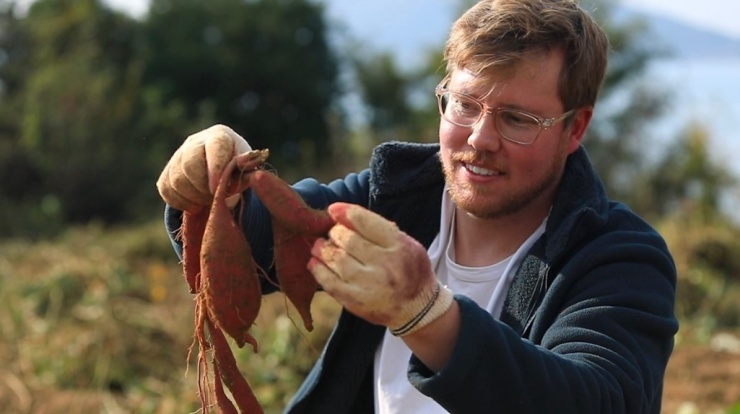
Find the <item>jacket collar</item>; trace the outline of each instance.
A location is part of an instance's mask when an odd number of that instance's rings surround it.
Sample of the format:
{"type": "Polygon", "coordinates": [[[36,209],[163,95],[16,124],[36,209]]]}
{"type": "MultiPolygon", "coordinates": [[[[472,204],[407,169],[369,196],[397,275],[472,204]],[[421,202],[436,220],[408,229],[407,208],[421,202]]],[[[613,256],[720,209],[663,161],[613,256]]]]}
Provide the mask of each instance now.
{"type": "MultiPolygon", "coordinates": [[[[608,202],[604,188],[593,167],[585,150],[582,146],[567,158],[563,175],[550,213],[544,237],[548,240],[543,250],[545,257],[551,261],[561,255],[568,245],[575,243],[589,233],[589,229],[601,225],[606,221],[608,212],[608,202]]],[[[430,144],[395,142],[389,142],[376,147],[371,163],[371,186],[373,199],[391,197],[396,197],[426,188],[443,185],[444,179],[439,158],[439,144],[430,144]],[[408,168],[413,164],[416,168],[408,168]]]]}
{"type": "Polygon", "coordinates": [[[507,324],[522,336],[526,336],[531,323],[545,293],[552,281],[550,276],[551,268],[557,267],[571,246],[575,246],[587,238],[595,229],[603,226],[608,218],[609,203],[603,186],[592,166],[584,147],[580,148],[568,157],[563,176],[556,195],[544,233],[529,251],[518,269],[508,293],[501,316],[501,321],[507,324]]]}
{"type": "Polygon", "coordinates": [[[560,256],[567,247],[579,242],[586,234],[590,234],[592,228],[602,226],[608,218],[609,202],[604,188],[590,161],[585,149],[581,146],[578,150],[569,156],[566,163],[562,179],[555,197],[544,235],[547,239],[544,253],[547,260],[553,260],[560,256]]]}

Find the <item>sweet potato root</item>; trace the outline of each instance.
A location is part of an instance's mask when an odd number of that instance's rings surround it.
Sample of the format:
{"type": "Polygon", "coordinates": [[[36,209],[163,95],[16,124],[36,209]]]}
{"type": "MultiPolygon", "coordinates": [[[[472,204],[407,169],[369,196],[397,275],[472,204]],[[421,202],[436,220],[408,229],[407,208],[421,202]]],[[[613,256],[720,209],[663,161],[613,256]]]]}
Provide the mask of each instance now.
{"type": "Polygon", "coordinates": [[[310,308],[313,297],[319,286],[315,279],[308,269],[307,264],[311,257],[310,249],[317,236],[310,236],[289,232],[278,222],[273,220],[275,268],[280,289],[295,307],[301,317],[305,328],[312,332],[313,326],[310,308]]]}
{"type": "Polygon", "coordinates": [[[183,246],[182,261],[184,275],[191,293],[197,293],[200,285],[200,274],[201,270],[200,259],[200,253],[207,220],[210,212],[205,208],[201,208],[198,212],[183,211],[183,221],[181,234],[183,246]]]}
{"type": "Polygon", "coordinates": [[[227,191],[232,172],[237,163],[234,158],[224,170],[215,195],[204,234],[201,250],[201,275],[203,291],[207,308],[219,328],[223,330],[236,341],[238,346],[243,347],[248,341],[257,351],[257,343],[248,331],[258,314],[261,303],[261,290],[256,266],[253,260],[250,247],[242,230],[233,218],[233,214],[226,204],[227,191]]]}
{"type": "MultiPolygon", "coordinates": [[[[191,293],[197,293],[200,285],[201,264],[200,259],[204,233],[209,216],[209,206],[213,206],[213,197],[201,196],[200,202],[205,204],[198,204],[187,201],[183,198],[180,202],[184,206],[182,227],[179,236],[183,244],[183,258],[182,263],[184,275],[191,293]]],[[[269,155],[269,150],[254,150],[235,156],[237,168],[232,168],[231,176],[226,187],[226,196],[234,195],[243,191],[248,184],[248,179],[241,177],[245,173],[249,173],[262,165],[269,155]]],[[[185,174],[192,183],[192,187],[201,186],[198,190],[203,194],[208,194],[207,172],[204,165],[197,164],[198,157],[187,157],[191,165],[187,169],[184,165],[181,174],[185,174]]],[[[158,182],[158,186],[162,185],[163,181],[170,181],[169,172],[166,168],[158,182]]],[[[180,197],[179,193],[173,191],[167,193],[170,199],[180,197]]],[[[205,151],[203,146],[193,147],[190,151],[201,152],[205,151]]],[[[166,191],[167,187],[165,187],[159,191],[166,191]]]]}
{"type": "Polygon", "coordinates": [[[208,325],[213,346],[214,358],[214,370],[216,386],[217,400],[218,407],[225,407],[227,413],[231,402],[227,399],[222,387],[219,391],[220,383],[225,384],[230,391],[238,408],[241,413],[250,414],[264,413],[249,385],[238,369],[235,359],[222,332],[209,323],[208,325]]]}
{"type": "MultiPolygon", "coordinates": [[[[221,375],[218,363],[214,360],[214,391],[216,399],[217,406],[220,414],[239,414],[236,408],[232,402],[228,397],[224,391],[223,384],[221,380],[221,375]]],[[[225,345],[228,347],[228,344],[225,345]]]]}
{"type": "Polygon", "coordinates": [[[311,256],[310,251],[313,242],[320,236],[326,235],[334,223],[330,216],[323,210],[311,209],[296,192],[286,183],[270,172],[262,170],[250,174],[250,185],[253,191],[271,213],[274,242],[274,257],[276,273],[280,289],[297,309],[307,330],[311,331],[313,327],[310,306],[318,285],[306,266],[311,256]]]}
{"type": "Polygon", "coordinates": [[[199,347],[198,363],[199,387],[203,413],[214,403],[220,413],[261,413],[262,409],[244,377],[240,373],[224,333],[233,338],[240,348],[249,342],[257,353],[257,343],[249,331],[257,316],[261,305],[260,275],[257,270],[248,241],[231,208],[240,193],[250,186],[271,213],[273,224],[275,268],[280,288],[297,309],[307,330],[313,330],[310,306],[318,285],[307,268],[312,244],[319,237],[327,234],[335,223],[325,211],[310,208],[290,186],[270,172],[259,169],[270,153],[266,150],[236,155],[225,167],[217,183],[215,193],[207,206],[189,205],[183,216],[183,269],[191,292],[196,293],[196,316],[194,341],[199,347]],[[212,355],[212,369],[211,373],[206,355],[209,351],[212,355]],[[224,389],[230,389],[230,398],[224,389]]]}
{"type": "Polygon", "coordinates": [[[269,211],[274,221],[278,221],[290,232],[309,235],[320,236],[327,234],[334,223],[325,210],[318,210],[307,206],[303,199],[285,182],[267,170],[258,170],[250,175],[250,186],[269,211]]]}

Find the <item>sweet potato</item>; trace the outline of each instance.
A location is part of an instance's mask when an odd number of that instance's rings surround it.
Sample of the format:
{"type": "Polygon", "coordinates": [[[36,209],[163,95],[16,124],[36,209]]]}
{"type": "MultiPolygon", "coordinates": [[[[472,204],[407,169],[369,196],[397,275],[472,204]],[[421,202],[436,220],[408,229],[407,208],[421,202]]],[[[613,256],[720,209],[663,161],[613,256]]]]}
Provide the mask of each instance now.
{"type": "MultiPolygon", "coordinates": [[[[161,192],[183,209],[183,222],[179,237],[183,244],[183,269],[190,291],[196,294],[194,342],[188,354],[188,360],[196,343],[198,347],[198,387],[203,412],[207,412],[214,398],[218,412],[224,414],[263,412],[248,384],[239,371],[223,332],[232,336],[240,347],[249,342],[257,352],[257,342],[248,332],[258,313],[261,303],[259,279],[249,245],[227,204],[227,198],[233,200],[250,184],[247,175],[263,164],[270,152],[266,150],[248,152],[233,157],[225,167],[217,183],[214,197],[202,196],[203,192],[209,194],[206,166],[200,164],[198,154],[187,156],[192,165],[183,166],[178,182],[186,182],[171,192],[164,183],[171,179],[168,167],[164,170],[158,184],[161,192]],[[213,382],[211,387],[208,360],[205,355],[210,351],[213,357],[213,382]],[[179,193],[184,189],[190,199],[196,191],[202,193],[195,202],[184,197],[179,193]],[[239,411],[224,391],[224,385],[230,389],[239,411]],[[185,173],[192,184],[182,179],[185,173]]],[[[203,151],[202,147],[194,147],[193,151],[203,151]]]]}
{"type": "Polygon", "coordinates": [[[197,381],[202,410],[205,413],[209,403],[209,399],[208,362],[206,356],[207,351],[211,348],[205,332],[206,320],[208,317],[203,295],[196,295],[195,316],[195,326],[193,342],[188,351],[188,361],[196,344],[198,345],[197,372],[197,381]]]}
{"type": "Polygon", "coordinates": [[[218,364],[214,361],[214,391],[216,399],[217,406],[220,414],[239,414],[236,408],[231,401],[227,396],[224,391],[220,370],[218,364]]]}
{"type": "Polygon", "coordinates": [[[250,247],[242,230],[234,219],[233,214],[226,204],[227,190],[232,171],[236,165],[236,158],[232,160],[224,170],[215,195],[204,234],[201,250],[201,277],[206,306],[217,325],[234,339],[241,348],[248,342],[257,350],[257,342],[248,332],[258,314],[261,303],[261,290],[256,266],[253,260],[250,247]]]}
{"type": "Polygon", "coordinates": [[[281,290],[297,309],[307,330],[313,329],[310,307],[314,294],[318,288],[318,284],[306,267],[311,256],[310,251],[313,242],[319,237],[327,234],[334,223],[330,216],[324,211],[310,208],[299,195],[286,183],[273,174],[264,170],[258,170],[250,175],[250,187],[271,213],[274,242],[274,258],[276,274],[281,290]]]}
{"type": "Polygon", "coordinates": [[[310,249],[317,237],[290,232],[275,219],[273,223],[275,267],[280,289],[295,307],[301,317],[305,328],[309,331],[313,330],[312,318],[310,308],[313,297],[319,286],[312,274],[308,271],[307,264],[311,257],[310,249]]]}
{"type": "Polygon", "coordinates": [[[207,220],[210,212],[205,208],[201,208],[198,212],[184,211],[181,231],[181,235],[183,246],[182,260],[183,272],[191,293],[197,293],[199,289],[201,268],[200,263],[200,253],[207,220]]]}
{"type": "Polygon", "coordinates": [[[297,309],[307,330],[313,330],[310,306],[318,285],[306,266],[311,256],[310,249],[316,239],[327,234],[335,223],[325,211],[310,208],[290,186],[270,172],[259,169],[270,153],[264,149],[235,156],[225,167],[216,185],[215,195],[211,199],[210,210],[194,208],[185,212],[183,218],[183,266],[191,292],[197,293],[195,339],[200,349],[198,360],[199,392],[204,413],[214,402],[220,413],[258,413],[263,412],[245,378],[240,373],[224,333],[232,337],[240,348],[249,342],[257,353],[257,343],[249,331],[257,316],[261,305],[260,275],[253,260],[250,246],[230,207],[243,190],[250,186],[271,213],[275,241],[274,248],[275,268],[280,288],[297,309]],[[213,356],[213,387],[209,386],[209,365],[205,355],[210,351],[213,356]],[[231,392],[231,400],[224,389],[224,384],[231,392]]]}
{"type": "Polygon", "coordinates": [[[314,209],[306,205],[304,201],[287,183],[270,172],[265,170],[259,170],[250,174],[250,187],[270,212],[272,218],[280,223],[290,232],[309,235],[320,236],[327,234],[334,223],[326,211],[314,209]]]}
{"type": "Polygon", "coordinates": [[[227,398],[222,388],[218,389],[223,382],[230,391],[241,413],[248,414],[264,413],[258,401],[247,381],[242,375],[238,368],[234,357],[222,332],[216,328],[207,320],[213,347],[214,359],[214,372],[215,376],[217,405],[220,407],[225,407],[227,413],[231,402],[227,398]]]}

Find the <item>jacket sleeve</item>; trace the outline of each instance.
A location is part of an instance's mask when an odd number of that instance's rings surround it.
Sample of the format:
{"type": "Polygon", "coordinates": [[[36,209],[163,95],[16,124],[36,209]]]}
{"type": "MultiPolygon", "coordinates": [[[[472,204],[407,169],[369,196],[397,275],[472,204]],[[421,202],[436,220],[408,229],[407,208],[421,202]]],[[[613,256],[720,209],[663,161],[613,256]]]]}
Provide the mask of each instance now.
{"type": "MultiPolygon", "coordinates": [[[[314,179],[309,178],[299,181],[292,186],[304,199],[309,206],[320,209],[325,208],[333,202],[342,201],[368,206],[370,170],[364,170],[358,173],[352,173],[341,179],[335,180],[328,184],[322,184],[314,179]]],[[[272,252],[273,240],[270,214],[257,197],[248,189],[244,194],[243,202],[235,208],[235,212],[241,212],[241,223],[251,248],[253,257],[260,268],[265,269],[272,274],[272,252]]],[[[182,212],[166,205],[165,210],[165,226],[174,249],[179,258],[182,259],[182,243],[177,236],[182,224],[182,212]]],[[[263,292],[275,291],[275,287],[269,283],[263,283],[263,292]]]]}
{"type": "Polygon", "coordinates": [[[420,391],[434,399],[452,413],[500,412],[505,413],[659,413],[664,371],[673,345],[673,336],[678,328],[674,315],[675,267],[658,236],[627,236],[615,234],[606,236],[583,249],[557,272],[535,317],[530,338],[522,338],[509,326],[499,322],[469,299],[461,296],[456,297],[461,309],[461,328],[454,352],[447,366],[437,373],[431,372],[413,356],[409,368],[409,379],[420,391]]]}

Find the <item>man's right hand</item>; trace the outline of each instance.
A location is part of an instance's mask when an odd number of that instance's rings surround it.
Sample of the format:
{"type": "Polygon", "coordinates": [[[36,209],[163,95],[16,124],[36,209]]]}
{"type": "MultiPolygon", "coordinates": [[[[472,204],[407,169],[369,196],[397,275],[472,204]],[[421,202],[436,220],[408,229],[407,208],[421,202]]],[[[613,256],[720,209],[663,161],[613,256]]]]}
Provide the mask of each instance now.
{"type": "MultiPolygon", "coordinates": [[[[211,127],[189,136],[173,155],[162,172],[157,182],[157,187],[163,200],[172,207],[181,210],[191,210],[210,205],[222,172],[227,164],[237,155],[252,150],[247,141],[229,127],[222,125],[215,125],[211,127]]],[[[240,197],[236,194],[226,200],[229,206],[235,205],[240,197]]]]}

